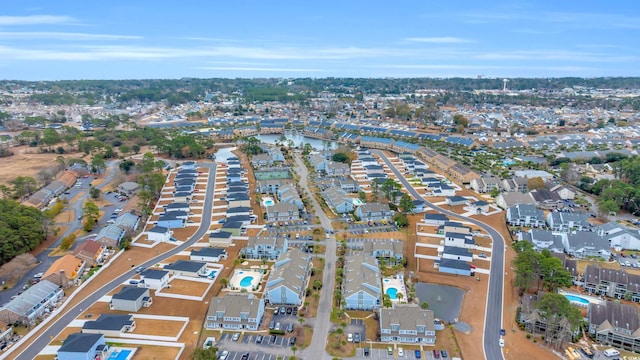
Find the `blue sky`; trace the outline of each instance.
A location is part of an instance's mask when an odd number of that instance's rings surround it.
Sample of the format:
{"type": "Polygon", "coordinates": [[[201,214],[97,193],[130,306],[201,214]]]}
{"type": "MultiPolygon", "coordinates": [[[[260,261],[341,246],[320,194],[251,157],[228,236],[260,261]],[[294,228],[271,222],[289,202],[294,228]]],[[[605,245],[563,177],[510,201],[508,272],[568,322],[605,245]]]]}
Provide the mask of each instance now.
{"type": "Polygon", "coordinates": [[[640,0],[607,1],[598,0],[510,1],[357,1],[349,0],[299,1],[242,1],[145,1],[26,1],[3,1],[0,19],[0,79],[40,80],[211,77],[474,77],[481,75],[489,77],[640,76],[640,0]]]}

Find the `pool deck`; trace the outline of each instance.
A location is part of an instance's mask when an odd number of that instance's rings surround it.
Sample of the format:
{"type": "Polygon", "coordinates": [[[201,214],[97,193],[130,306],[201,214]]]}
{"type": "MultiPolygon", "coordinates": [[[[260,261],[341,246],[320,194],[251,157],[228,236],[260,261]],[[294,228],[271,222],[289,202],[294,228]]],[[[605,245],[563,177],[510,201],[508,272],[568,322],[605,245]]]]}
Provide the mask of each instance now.
{"type": "MultiPolygon", "coordinates": [[[[386,294],[388,288],[394,288],[398,290],[397,294],[403,294],[402,300],[405,301],[407,300],[407,293],[403,278],[401,274],[395,276],[383,278],[382,282],[383,286],[383,294],[386,294]]],[[[392,302],[397,302],[400,300],[396,299],[391,299],[392,302]]]]}
{"type": "Polygon", "coordinates": [[[252,293],[254,288],[258,287],[262,280],[263,274],[261,271],[259,271],[248,269],[239,269],[234,271],[234,273],[229,282],[229,287],[233,290],[239,291],[245,289],[252,293]],[[249,287],[244,287],[239,284],[244,278],[248,276],[254,277],[249,287]]]}
{"type": "MultiPolygon", "coordinates": [[[[558,293],[562,295],[569,295],[573,296],[589,301],[589,303],[601,305],[604,304],[604,300],[600,299],[600,298],[588,295],[578,294],[580,293],[571,292],[560,289],[559,288],[558,293]]],[[[571,303],[582,306],[586,306],[587,305],[577,303],[575,302],[571,302],[571,303]]]]}

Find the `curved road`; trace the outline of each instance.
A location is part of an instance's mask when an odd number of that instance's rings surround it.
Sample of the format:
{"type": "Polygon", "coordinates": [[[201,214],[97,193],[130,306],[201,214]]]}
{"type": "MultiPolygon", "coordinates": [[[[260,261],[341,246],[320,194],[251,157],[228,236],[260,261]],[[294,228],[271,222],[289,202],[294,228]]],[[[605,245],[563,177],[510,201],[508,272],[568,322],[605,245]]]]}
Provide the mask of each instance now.
{"type": "MultiPolygon", "coordinates": [[[[68,229],[63,233],[45,250],[39,253],[36,257],[38,264],[25,273],[21,279],[15,283],[20,284],[26,283],[31,281],[36,273],[45,272],[59,257],[48,256],[60,243],[62,239],[82,227],[82,221],[78,220],[78,216],[82,214],[83,202],[89,195],[89,189],[88,185],[93,179],[86,179],[80,178],[79,180],[83,185],[80,189],[76,189],[73,185],[69,190],[71,193],[71,198],[77,194],[84,193],[70,206],[72,214],[70,214],[70,221],[67,223],[68,229]]],[[[101,189],[111,182],[117,171],[117,166],[120,161],[111,161],[107,163],[108,171],[102,183],[95,187],[101,189]]],[[[12,296],[16,295],[23,288],[19,285],[8,290],[0,292],[0,304],[4,304],[8,302],[12,296]]],[[[76,247],[82,240],[80,237],[76,242],[76,247]]]]}
{"type": "MultiPolygon", "coordinates": [[[[505,241],[501,234],[491,227],[475,219],[462,216],[458,214],[439,207],[427,201],[426,202],[428,207],[450,216],[461,218],[483,229],[489,233],[493,241],[488,290],[485,315],[485,324],[483,336],[483,347],[486,359],[494,360],[503,359],[502,349],[499,345],[500,331],[502,327],[503,303],[504,267],[505,241]]],[[[372,153],[378,154],[412,195],[417,199],[423,199],[421,196],[381,151],[372,149],[372,153]]]]}
{"type": "MultiPolygon", "coordinates": [[[[314,324],[312,341],[310,346],[298,353],[301,358],[306,359],[320,359],[319,354],[323,354],[323,358],[333,358],[327,354],[325,349],[331,324],[330,319],[333,297],[333,291],[335,284],[335,265],[337,257],[336,254],[336,240],[334,236],[326,237],[325,263],[323,273],[323,282],[316,319],[314,324]]],[[[317,216],[319,217],[322,227],[327,230],[333,230],[331,221],[327,216],[308,187],[308,170],[300,157],[299,153],[295,152],[294,156],[296,164],[295,170],[300,177],[299,183],[306,191],[317,216]]]]}
{"type": "MultiPolygon", "coordinates": [[[[65,327],[78,316],[82,313],[82,309],[88,308],[109,292],[113,290],[135,274],[135,268],[130,270],[106,284],[99,290],[91,294],[73,307],[66,309],[64,314],[56,320],[49,324],[47,329],[37,338],[33,340],[25,350],[16,357],[16,359],[32,360],[50,343],[50,338],[56,336],[63,331],[65,327]]],[[[211,220],[213,200],[213,196],[215,185],[215,163],[204,163],[199,166],[210,168],[206,195],[203,208],[202,221],[199,228],[191,238],[175,248],[141,264],[135,265],[146,267],[152,266],[159,262],[184,250],[203,236],[209,229],[211,220]]],[[[20,346],[20,344],[16,344],[15,347],[20,346]]]]}

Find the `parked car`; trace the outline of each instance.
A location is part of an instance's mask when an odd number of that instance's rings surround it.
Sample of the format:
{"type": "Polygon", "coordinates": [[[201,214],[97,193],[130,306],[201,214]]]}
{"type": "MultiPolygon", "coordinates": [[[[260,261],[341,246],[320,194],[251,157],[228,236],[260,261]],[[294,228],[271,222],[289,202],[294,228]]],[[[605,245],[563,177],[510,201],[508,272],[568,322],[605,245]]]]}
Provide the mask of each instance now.
{"type": "Polygon", "coordinates": [[[364,356],[368,356],[370,355],[370,351],[368,347],[365,347],[364,350],[364,356]]]}
{"type": "Polygon", "coordinates": [[[276,340],[276,335],[272,335],[270,339],[270,343],[274,343],[276,340]]]}
{"type": "Polygon", "coordinates": [[[256,343],[262,343],[263,339],[263,335],[258,335],[256,338],[256,343]]]}
{"type": "Polygon", "coordinates": [[[398,355],[399,357],[403,357],[404,355],[404,351],[402,347],[398,347],[398,355]]]}
{"type": "Polygon", "coordinates": [[[230,351],[224,350],[220,353],[219,358],[219,360],[226,360],[229,354],[229,352],[230,351]]]}
{"type": "Polygon", "coordinates": [[[348,333],[347,340],[349,342],[353,342],[353,335],[352,333],[348,333]]]}
{"type": "Polygon", "coordinates": [[[281,330],[281,325],[278,321],[278,324],[277,322],[274,328],[274,330],[281,330]]]}
{"type": "Polygon", "coordinates": [[[250,353],[246,353],[242,354],[241,360],[248,360],[250,355],[250,353]]]}
{"type": "Polygon", "coordinates": [[[499,345],[500,347],[504,347],[505,346],[505,342],[504,339],[500,338],[499,341],[499,345]]]}
{"type": "Polygon", "coordinates": [[[287,327],[286,331],[289,332],[293,332],[294,328],[294,324],[292,323],[290,323],[287,327]]]}
{"type": "Polygon", "coordinates": [[[292,314],[292,309],[291,307],[287,307],[286,312],[288,314],[292,314]]]}
{"type": "Polygon", "coordinates": [[[289,345],[293,346],[294,345],[296,344],[296,337],[291,337],[289,341],[289,345]]]}
{"type": "Polygon", "coordinates": [[[440,354],[439,350],[435,349],[432,352],[433,356],[435,359],[439,359],[440,358],[440,354]]]}
{"type": "Polygon", "coordinates": [[[279,313],[279,309],[277,306],[274,310],[274,315],[278,315],[279,313]]]}
{"type": "Polygon", "coordinates": [[[232,338],[233,341],[238,341],[240,336],[240,334],[238,333],[234,333],[233,337],[232,338]]]}
{"type": "Polygon", "coordinates": [[[275,326],[275,322],[272,320],[269,325],[269,329],[272,330],[273,330],[275,326]]]}
{"type": "Polygon", "coordinates": [[[421,351],[419,350],[415,350],[414,353],[416,359],[421,359],[421,351]]]}
{"type": "Polygon", "coordinates": [[[387,354],[389,355],[393,355],[393,347],[389,346],[387,348],[387,354]]]}
{"type": "Polygon", "coordinates": [[[280,309],[280,314],[285,314],[286,312],[286,307],[284,306],[283,305],[280,309]]]}
{"type": "Polygon", "coordinates": [[[360,343],[360,333],[355,333],[354,336],[354,340],[353,338],[354,343],[360,343]]]}
{"type": "Polygon", "coordinates": [[[441,355],[443,359],[448,358],[448,354],[446,350],[442,349],[444,350],[441,350],[441,355]]]}

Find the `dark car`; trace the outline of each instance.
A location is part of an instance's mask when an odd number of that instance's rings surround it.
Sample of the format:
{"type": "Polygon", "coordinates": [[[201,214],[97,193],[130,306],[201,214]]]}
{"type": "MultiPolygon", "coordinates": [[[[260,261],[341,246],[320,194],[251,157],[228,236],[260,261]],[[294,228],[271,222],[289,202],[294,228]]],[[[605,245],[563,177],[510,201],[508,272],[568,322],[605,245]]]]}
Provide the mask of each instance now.
{"type": "Polygon", "coordinates": [[[360,333],[355,333],[353,338],[353,342],[356,343],[360,343],[360,333]]]}
{"type": "Polygon", "coordinates": [[[441,350],[441,355],[443,359],[446,358],[448,358],[448,354],[446,350],[441,350]]]}
{"type": "Polygon", "coordinates": [[[417,359],[421,359],[421,351],[419,350],[415,350],[414,355],[415,353],[415,358],[417,359]]]}
{"type": "Polygon", "coordinates": [[[258,335],[256,338],[256,343],[262,343],[263,339],[263,335],[258,335]]]}
{"type": "Polygon", "coordinates": [[[433,356],[435,359],[439,359],[440,357],[440,352],[436,349],[434,349],[433,352],[433,356]]]}
{"type": "Polygon", "coordinates": [[[242,354],[241,360],[248,360],[249,358],[250,353],[249,355],[249,353],[246,353],[242,354]]]}
{"type": "Polygon", "coordinates": [[[289,343],[289,344],[293,346],[294,344],[295,346],[296,341],[296,337],[291,337],[289,343]]]}
{"type": "Polygon", "coordinates": [[[273,330],[275,326],[275,322],[272,320],[269,325],[269,329],[272,330],[273,330]]]}
{"type": "Polygon", "coordinates": [[[298,309],[298,307],[293,307],[292,313],[293,315],[297,315],[298,309]]]}
{"type": "Polygon", "coordinates": [[[500,329],[500,334],[501,336],[505,336],[506,332],[505,329],[500,329]]]}
{"type": "Polygon", "coordinates": [[[274,343],[276,340],[276,335],[272,335],[270,341],[270,343],[274,343]]]}
{"type": "Polygon", "coordinates": [[[364,350],[364,356],[368,356],[370,355],[370,351],[369,348],[365,347],[364,350]]]}
{"type": "Polygon", "coordinates": [[[287,307],[286,312],[288,314],[292,314],[292,309],[291,307],[287,307]]]}

